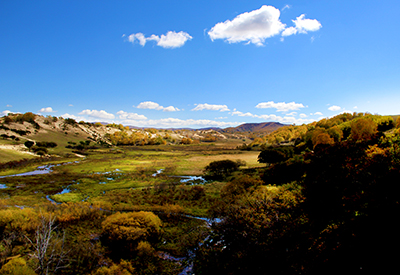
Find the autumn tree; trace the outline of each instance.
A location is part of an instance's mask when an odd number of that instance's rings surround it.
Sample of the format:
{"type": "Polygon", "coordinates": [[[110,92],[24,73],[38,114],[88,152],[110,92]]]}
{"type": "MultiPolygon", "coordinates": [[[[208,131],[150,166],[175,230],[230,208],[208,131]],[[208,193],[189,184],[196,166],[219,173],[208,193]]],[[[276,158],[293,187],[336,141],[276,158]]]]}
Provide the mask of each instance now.
{"type": "Polygon", "coordinates": [[[332,127],[327,130],[328,134],[333,138],[335,142],[340,142],[342,140],[343,136],[343,131],[336,125],[332,127]]]}
{"type": "Polygon", "coordinates": [[[331,136],[327,133],[320,133],[314,137],[313,135],[313,144],[314,144],[313,148],[315,149],[318,145],[327,144],[332,144],[334,143],[334,139],[330,137],[331,136]]]}
{"type": "Polygon", "coordinates": [[[357,140],[361,141],[362,140],[368,140],[372,138],[377,132],[377,123],[376,123],[370,119],[362,118],[355,120],[351,125],[351,131],[350,138],[357,141],[357,140]]]}
{"type": "Polygon", "coordinates": [[[0,270],[0,274],[3,275],[36,275],[36,274],[32,268],[28,266],[24,258],[18,257],[12,259],[3,266],[0,270]]]}
{"type": "Polygon", "coordinates": [[[400,128],[400,118],[399,116],[396,120],[395,126],[396,128],[400,128]]]}
{"type": "Polygon", "coordinates": [[[156,243],[161,232],[161,227],[162,223],[158,216],[151,212],[140,211],[140,212],[121,213],[119,212],[109,216],[102,222],[102,238],[106,245],[108,245],[115,254],[132,253],[136,251],[140,242],[156,243]]]}
{"type": "Polygon", "coordinates": [[[236,199],[227,203],[220,203],[211,209],[211,216],[222,218],[221,222],[213,224],[210,237],[206,239],[198,249],[194,261],[194,273],[199,274],[298,274],[302,271],[296,269],[291,262],[303,252],[297,249],[295,240],[298,240],[301,231],[295,231],[307,220],[297,208],[303,200],[300,187],[291,183],[277,188],[272,192],[264,188],[258,188],[252,194],[246,193],[238,194],[236,199]]]}

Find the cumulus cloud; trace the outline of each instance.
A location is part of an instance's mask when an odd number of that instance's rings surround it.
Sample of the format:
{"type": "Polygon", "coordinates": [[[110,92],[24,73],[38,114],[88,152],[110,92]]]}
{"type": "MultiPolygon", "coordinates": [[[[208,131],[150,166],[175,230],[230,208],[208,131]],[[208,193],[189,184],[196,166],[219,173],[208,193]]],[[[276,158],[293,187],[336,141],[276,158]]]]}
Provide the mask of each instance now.
{"type": "Polygon", "coordinates": [[[161,111],[169,112],[180,111],[180,109],[172,106],[164,107],[160,105],[157,103],[151,101],[147,101],[145,102],[141,102],[136,108],[142,109],[146,109],[163,110],[161,111]]]}
{"type": "Polygon", "coordinates": [[[310,31],[315,31],[319,30],[322,26],[320,22],[318,20],[314,19],[307,19],[305,18],[305,14],[302,14],[294,20],[291,21],[296,25],[294,27],[290,27],[285,29],[282,33],[282,36],[288,36],[293,35],[298,33],[302,33],[305,34],[310,31]]]}
{"type": "Polygon", "coordinates": [[[41,113],[48,113],[57,112],[53,110],[52,107],[45,107],[47,108],[42,108],[38,111],[41,113]]]}
{"type": "Polygon", "coordinates": [[[106,112],[107,111],[102,110],[100,111],[96,110],[92,110],[86,109],[79,113],[79,115],[87,115],[91,117],[105,119],[114,119],[115,117],[114,115],[106,112]]]}
{"type": "Polygon", "coordinates": [[[223,111],[230,111],[227,106],[228,105],[218,105],[210,104],[204,103],[206,104],[197,104],[197,105],[192,111],[210,110],[225,112],[223,111]]]}
{"type": "Polygon", "coordinates": [[[230,43],[246,42],[255,44],[258,46],[262,46],[266,38],[268,38],[277,35],[285,28],[285,24],[281,23],[279,19],[280,15],[280,11],[272,6],[263,5],[260,9],[249,12],[246,12],[239,15],[231,21],[227,20],[223,22],[218,23],[207,33],[213,41],[216,39],[223,39],[230,43]]]}
{"type": "Polygon", "coordinates": [[[305,106],[304,105],[300,103],[290,102],[291,103],[280,102],[276,103],[272,101],[267,102],[259,103],[260,104],[256,105],[256,108],[262,108],[260,109],[268,108],[272,108],[277,109],[278,112],[285,112],[293,110],[298,110],[301,108],[305,108],[305,106]]]}
{"type": "Polygon", "coordinates": [[[341,107],[339,106],[334,105],[330,107],[329,106],[328,110],[333,111],[337,111],[341,110],[341,107]]]}
{"type": "Polygon", "coordinates": [[[306,118],[307,116],[307,115],[303,113],[299,115],[301,119],[302,118],[306,118]]]}
{"type": "Polygon", "coordinates": [[[8,113],[13,113],[9,110],[4,110],[6,111],[2,111],[1,114],[4,116],[8,115],[8,113]]]}
{"type": "Polygon", "coordinates": [[[146,120],[147,118],[146,116],[137,114],[138,113],[131,113],[125,112],[121,110],[122,111],[117,112],[117,115],[118,113],[120,119],[129,120],[146,120]]]}
{"type": "Polygon", "coordinates": [[[146,38],[144,34],[140,33],[132,34],[128,36],[128,41],[132,43],[138,42],[141,46],[145,46],[145,44],[149,41],[155,41],[158,47],[159,46],[165,48],[170,48],[170,49],[182,47],[187,41],[192,39],[192,35],[191,37],[188,33],[182,31],[178,32],[170,31],[164,35],[164,34],[160,36],[152,34],[151,36],[146,38]]]}

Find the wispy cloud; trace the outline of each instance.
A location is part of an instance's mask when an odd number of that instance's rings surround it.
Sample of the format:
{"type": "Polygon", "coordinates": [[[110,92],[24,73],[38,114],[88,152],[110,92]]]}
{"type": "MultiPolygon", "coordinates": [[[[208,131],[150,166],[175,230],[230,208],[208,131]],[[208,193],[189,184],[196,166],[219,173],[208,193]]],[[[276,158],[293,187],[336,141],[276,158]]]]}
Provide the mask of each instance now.
{"type": "Polygon", "coordinates": [[[87,115],[94,118],[107,119],[114,119],[115,117],[115,115],[105,112],[107,111],[102,110],[100,111],[96,110],[92,110],[86,109],[79,113],[79,115],[87,115]]]}
{"type": "Polygon", "coordinates": [[[272,6],[263,5],[260,9],[249,12],[242,13],[232,20],[228,20],[218,23],[207,33],[213,41],[217,39],[223,39],[228,42],[231,43],[245,42],[252,43],[258,46],[263,46],[265,39],[279,34],[286,26],[279,20],[280,14],[279,10],[272,6]]]}
{"type": "MultiPolygon", "coordinates": [[[[149,101],[145,101],[147,102],[142,102],[135,108],[144,109],[148,109],[161,110],[167,112],[172,112],[179,111],[181,110],[177,108],[172,106],[164,107],[155,102],[149,101]]],[[[135,107],[134,105],[133,107],[135,107]]]]}
{"type": "Polygon", "coordinates": [[[170,49],[182,47],[187,41],[192,39],[192,35],[191,37],[188,33],[182,31],[178,32],[170,31],[164,35],[164,34],[160,36],[152,34],[150,37],[146,37],[143,33],[135,33],[128,36],[128,41],[134,44],[134,43],[138,42],[141,46],[145,46],[145,44],[149,41],[155,41],[158,47],[159,46],[165,48],[170,48],[170,49]]]}
{"type": "Polygon", "coordinates": [[[258,108],[262,109],[267,108],[273,108],[277,110],[279,112],[285,112],[293,110],[298,110],[301,108],[305,108],[305,106],[304,105],[300,103],[290,102],[291,103],[280,102],[276,103],[272,101],[268,101],[270,102],[266,102],[260,103],[255,107],[258,108]]]}
{"type": "Polygon", "coordinates": [[[209,110],[225,112],[223,111],[230,111],[227,105],[218,105],[210,104],[204,103],[206,104],[197,104],[197,106],[193,109],[191,110],[194,111],[209,110]]]}

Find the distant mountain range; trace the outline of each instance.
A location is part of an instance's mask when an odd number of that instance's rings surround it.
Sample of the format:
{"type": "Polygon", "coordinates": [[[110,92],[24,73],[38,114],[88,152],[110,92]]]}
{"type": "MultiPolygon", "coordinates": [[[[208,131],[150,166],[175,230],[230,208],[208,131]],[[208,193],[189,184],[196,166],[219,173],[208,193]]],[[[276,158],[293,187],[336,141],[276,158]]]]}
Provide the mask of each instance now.
{"type": "Polygon", "coordinates": [[[282,124],[278,122],[265,122],[263,123],[247,123],[234,127],[225,128],[223,131],[228,132],[272,132],[284,126],[290,126],[286,124],[282,124]]]}
{"type": "MultiPolygon", "coordinates": [[[[282,124],[278,122],[265,122],[261,123],[248,123],[242,124],[236,127],[221,128],[217,127],[209,127],[197,129],[191,128],[168,128],[165,130],[186,130],[197,131],[195,130],[201,131],[214,130],[214,131],[230,133],[241,132],[272,132],[281,127],[286,126],[290,126],[287,124],[282,124]]],[[[129,128],[134,129],[140,129],[153,128],[151,127],[144,127],[128,126],[129,128]]],[[[105,125],[108,123],[101,123],[105,125]]],[[[165,129],[163,128],[156,128],[159,129],[165,129]]]]}

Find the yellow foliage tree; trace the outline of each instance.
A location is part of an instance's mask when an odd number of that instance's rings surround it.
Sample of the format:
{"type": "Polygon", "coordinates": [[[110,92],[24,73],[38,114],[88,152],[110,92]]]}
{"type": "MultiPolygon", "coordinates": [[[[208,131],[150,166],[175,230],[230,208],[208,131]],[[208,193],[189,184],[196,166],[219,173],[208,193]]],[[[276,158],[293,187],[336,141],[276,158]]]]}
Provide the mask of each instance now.
{"type": "Polygon", "coordinates": [[[114,264],[110,267],[104,266],[98,269],[94,272],[93,271],[92,275],[127,275],[136,274],[135,271],[130,262],[123,260],[121,260],[120,264],[114,264]]]}
{"type": "Polygon", "coordinates": [[[0,270],[0,275],[36,275],[36,274],[32,268],[28,266],[24,258],[18,257],[19,258],[14,258],[12,259],[3,266],[0,270]]]}
{"type": "Polygon", "coordinates": [[[360,118],[351,123],[351,131],[350,138],[353,140],[367,140],[372,138],[377,132],[377,123],[367,118],[360,118]]]}
{"type": "Polygon", "coordinates": [[[151,212],[140,211],[140,212],[121,213],[119,212],[108,217],[102,222],[102,232],[107,244],[111,247],[116,246],[123,252],[124,248],[128,252],[132,252],[136,250],[138,245],[141,241],[156,242],[161,232],[162,223],[158,216],[151,212]]]}

